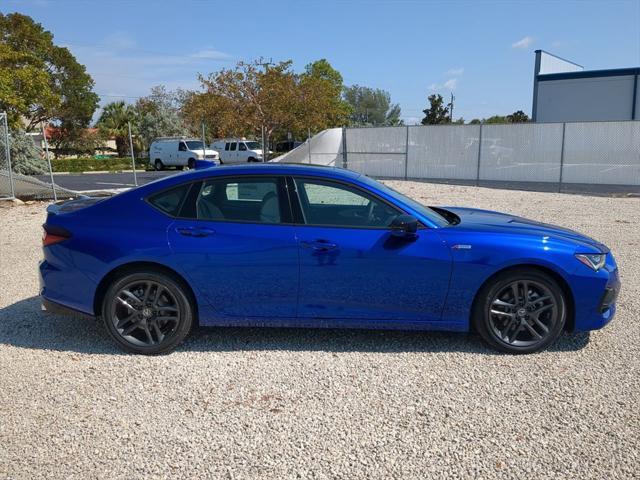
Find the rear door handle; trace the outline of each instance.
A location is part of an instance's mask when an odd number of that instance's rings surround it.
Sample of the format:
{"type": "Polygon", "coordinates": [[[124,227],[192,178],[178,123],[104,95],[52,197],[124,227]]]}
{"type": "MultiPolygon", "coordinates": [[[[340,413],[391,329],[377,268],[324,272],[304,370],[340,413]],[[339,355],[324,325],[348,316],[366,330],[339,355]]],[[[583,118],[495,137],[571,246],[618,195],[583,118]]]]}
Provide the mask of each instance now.
{"type": "Polygon", "coordinates": [[[214,234],[216,231],[205,227],[177,227],[176,230],[178,233],[184,236],[197,237],[206,237],[214,234]]]}
{"type": "Polygon", "coordinates": [[[302,247],[312,249],[316,251],[323,252],[329,251],[333,250],[338,249],[338,245],[334,243],[321,239],[310,241],[301,241],[300,243],[302,247]]]}

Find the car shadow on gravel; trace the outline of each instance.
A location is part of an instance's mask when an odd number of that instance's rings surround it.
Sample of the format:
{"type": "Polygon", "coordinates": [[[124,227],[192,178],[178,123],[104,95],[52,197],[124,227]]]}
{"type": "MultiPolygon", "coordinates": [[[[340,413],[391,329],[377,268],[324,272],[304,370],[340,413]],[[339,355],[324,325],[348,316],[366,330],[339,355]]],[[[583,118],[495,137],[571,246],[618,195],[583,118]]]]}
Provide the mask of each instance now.
{"type": "MultiPolygon", "coordinates": [[[[495,355],[494,351],[485,346],[478,336],[461,333],[414,331],[336,329],[207,327],[196,329],[177,351],[187,351],[216,352],[268,350],[393,353],[398,352],[460,352],[495,355]]],[[[112,341],[100,322],[51,314],[41,311],[39,297],[31,297],[0,309],[0,343],[22,348],[97,354],[124,354],[112,341]]],[[[580,350],[589,343],[589,333],[564,334],[549,350],[559,352],[580,350]]]]}

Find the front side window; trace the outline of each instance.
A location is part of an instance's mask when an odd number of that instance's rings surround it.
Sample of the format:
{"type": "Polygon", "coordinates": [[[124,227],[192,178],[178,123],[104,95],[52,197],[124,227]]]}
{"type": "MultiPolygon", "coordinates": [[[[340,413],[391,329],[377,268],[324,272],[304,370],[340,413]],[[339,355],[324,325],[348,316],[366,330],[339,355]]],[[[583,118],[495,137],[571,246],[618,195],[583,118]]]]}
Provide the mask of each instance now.
{"type": "Polygon", "coordinates": [[[243,143],[239,143],[239,150],[242,151],[246,151],[247,149],[246,145],[243,143]]]}
{"type": "Polygon", "coordinates": [[[179,146],[178,150],[181,151],[186,151],[187,149],[187,148],[184,142],[180,142],[179,145],[179,146]]]}
{"type": "Polygon", "coordinates": [[[296,179],[295,182],[305,223],[311,225],[320,225],[329,226],[382,228],[389,227],[394,218],[402,212],[382,201],[368,194],[350,186],[328,181],[311,179],[296,179]]]}
{"type": "Polygon", "coordinates": [[[230,144],[230,149],[231,151],[235,151],[236,149],[236,144],[235,142],[230,144]]]}
{"type": "Polygon", "coordinates": [[[262,223],[274,224],[283,222],[282,207],[279,192],[279,179],[270,177],[258,178],[239,178],[229,177],[227,178],[213,179],[204,181],[196,199],[195,214],[198,220],[262,223]]]}

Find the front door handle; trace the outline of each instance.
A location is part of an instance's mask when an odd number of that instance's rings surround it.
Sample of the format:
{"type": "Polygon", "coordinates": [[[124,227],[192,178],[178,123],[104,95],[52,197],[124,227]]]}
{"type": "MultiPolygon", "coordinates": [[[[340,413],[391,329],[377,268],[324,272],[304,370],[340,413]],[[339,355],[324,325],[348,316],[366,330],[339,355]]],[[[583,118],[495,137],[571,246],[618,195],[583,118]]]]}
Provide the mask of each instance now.
{"type": "Polygon", "coordinates": [[[309,248],[321,252],[325,252],[338,249],[338,245],[329,241],[321,239],[310,241],[300,241],[301,246],[305,248],[309,248]]]}
{"type": "Polygon", "coordinates": [[[177,227],[176,230],[178,233],[184,236],[197,237],[206,237],[211,235],[215,233],[215,230],[210,229],[205,227],[177,227]]]}

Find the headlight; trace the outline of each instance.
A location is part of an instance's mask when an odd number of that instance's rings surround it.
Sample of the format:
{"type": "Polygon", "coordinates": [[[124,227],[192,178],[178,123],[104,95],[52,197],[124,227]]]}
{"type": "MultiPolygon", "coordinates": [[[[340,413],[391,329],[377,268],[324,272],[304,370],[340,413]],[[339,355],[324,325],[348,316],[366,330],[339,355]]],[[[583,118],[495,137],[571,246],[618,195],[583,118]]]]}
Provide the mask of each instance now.
{"type": "Polygon", "coordinates": [[[595,271],[597,271],[602,268],[605,264],[606,258],[606,254],[602,253],[596,254],[575,254],[576,258],[582,263],[590,268],[595,271]]]}

